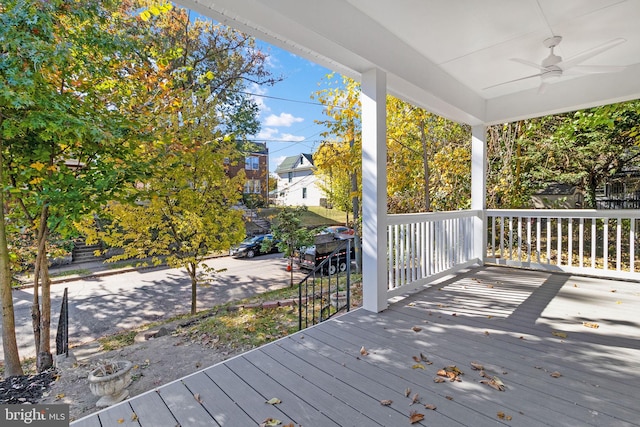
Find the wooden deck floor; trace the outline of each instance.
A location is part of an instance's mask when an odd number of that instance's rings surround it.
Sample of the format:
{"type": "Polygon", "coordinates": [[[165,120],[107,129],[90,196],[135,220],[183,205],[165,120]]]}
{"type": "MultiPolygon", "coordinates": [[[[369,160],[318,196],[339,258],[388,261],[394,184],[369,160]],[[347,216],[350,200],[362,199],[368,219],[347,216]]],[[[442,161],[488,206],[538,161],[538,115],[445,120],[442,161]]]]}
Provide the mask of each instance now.
{"type": "Polygon", "coordinates": [[[485,266],[409,296],[378,315],[360,309],[262,347],[72,423],[73,426],[256,426],[270,417],[295,426],[408,426],[411,410],[425,415],[423,421],[414,425],[435,426],[640,426],[640,284],[485,266]],[[453,364],[464,372],[460,382],[435,382],[437,371],[453,364]],[[506,387],[503,392],[479,382],[486,379],[471,367],[471,361],[484,365],[486,374],[499,377],[506,387]],[[421,353],[433,364],[421,361],[424,369],[414,366],[421,353]],[[275,397],[282,402],[272,406],[264,402],[275,397]],[[380,400],[392,400],[390,406],[382,406],[380,400]],[[435,410],[425,409],[425,403],[437,406],[435,410]],[[417,393],[419,403],[410,404],[417,393]],[[369,352],[361,356],[362,346],[369,352]]]}

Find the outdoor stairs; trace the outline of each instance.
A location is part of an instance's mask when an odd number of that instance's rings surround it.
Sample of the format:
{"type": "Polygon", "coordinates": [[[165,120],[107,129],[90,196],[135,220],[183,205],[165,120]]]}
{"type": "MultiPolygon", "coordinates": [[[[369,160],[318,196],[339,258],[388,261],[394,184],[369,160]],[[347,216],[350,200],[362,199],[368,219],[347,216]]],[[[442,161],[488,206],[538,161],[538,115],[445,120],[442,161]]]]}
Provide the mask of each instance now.
{"type": "Polygon", "coordinates": [[[102,250],[102,244],[87,245],[83,240],[76,240],[75,243],[74,248],[72,252],[72,263],[79,263],[100,260],[102,260],[106,257],[102,256],[96,256],[94,251],[102,250]]]}

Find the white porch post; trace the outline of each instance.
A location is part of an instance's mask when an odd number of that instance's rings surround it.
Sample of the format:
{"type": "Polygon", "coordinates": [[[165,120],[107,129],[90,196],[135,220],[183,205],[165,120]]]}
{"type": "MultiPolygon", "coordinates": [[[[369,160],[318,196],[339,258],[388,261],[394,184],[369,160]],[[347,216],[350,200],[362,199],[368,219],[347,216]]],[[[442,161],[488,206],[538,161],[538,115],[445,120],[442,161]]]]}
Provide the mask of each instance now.
{"type": "Polygon", "coordinates": [[[378,69],[372,69],[362,74],[361,89],[362,124],[362,185],[363,201],[362,205],[363,267],[363,308],[369,311],[378,312],[387,308],[387,232],[386,228],[387,204],[386,189],[387,185],[386,172],[386,74],[378,69]]]}
{"type": "Polygon", "coordinates": [[[474,241],[473,255],[480,260],[480,264],[483,264],[486,250],[486,218],[485,214],[486,208],[487,151],[486,144],[486,126],[482,125],[472,126],[472,155],[471,178],[471,209],[480,211],[479,215],[475,217],[473,225],[474,241]]]}

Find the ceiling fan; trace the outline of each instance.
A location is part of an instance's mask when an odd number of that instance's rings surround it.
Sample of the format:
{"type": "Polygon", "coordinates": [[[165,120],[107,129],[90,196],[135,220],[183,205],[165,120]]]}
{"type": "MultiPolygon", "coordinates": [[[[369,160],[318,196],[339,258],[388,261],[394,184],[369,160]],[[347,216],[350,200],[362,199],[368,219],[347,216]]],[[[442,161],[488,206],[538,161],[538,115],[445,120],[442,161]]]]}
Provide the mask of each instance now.
{"type": "Polygon", "coordinates": [[[613,66],[581,65],[581,63],[626,41],[626,39],[620,38],[616,38],[578,54],[566,60],[554,53],[554,48],[557,47],[562,40],[562,36],[554,36],[543,41],[544,46],[550,49],[550,54],[539,64],[520,58],[510,58],[510,60],[538,69],[539,73],[501,83],[484,88],[487,89],[518,81],[526,80],[531,78],[540,77],[541,83],[537,93],[542,93],[546,90],[547,85],[556,81],[565,74],[584,74],[607,73],[619,72],[627,68],[623,66],[613,66]]]}

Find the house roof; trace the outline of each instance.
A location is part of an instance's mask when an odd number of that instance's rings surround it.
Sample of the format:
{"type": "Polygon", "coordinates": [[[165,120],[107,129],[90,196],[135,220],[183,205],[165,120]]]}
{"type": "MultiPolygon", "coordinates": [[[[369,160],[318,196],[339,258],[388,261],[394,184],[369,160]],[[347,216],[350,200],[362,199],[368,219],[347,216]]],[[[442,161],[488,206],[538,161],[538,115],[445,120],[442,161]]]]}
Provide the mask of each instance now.
{"type": "Polygon", "coordinates": [[[307,0],[178,0],[182,4],[199,12],[359,81],[363,72],[376,68],[385,72],[389,93],[444,117],[473,125],[501,123],[640,98],[640,28],[637,24],[640,13],[640,2],[633,0],[393,0],[326,0],[321,2],[307,0]],[[566,60],[585,52],[596,53],[578,65],[589,67],[568,69],[540,94],[541,76],[527,77],[542,73],[538,64],[551,53],[542,41],[559,35],[563,39],[553,52],[566,60]],[[617,66],[621,68],[594,68],[599,66],[617,66]]]}
{"type": "Polygon", "coordinates": [[[301,154],[287,157],[280,163],[276,169],[275,173],[282,173],[292,171],[294,170],[309,169],[313,168],[313,158],[312,154],[302,153],[301,154]],[[302,157],[308,162],[304,165],[300,166],[300,161],[302,157]]]}
{"type": "Polygon", "coordinates": [[[577,187],[569,184],[559,183],[549,183],[546,187],[535,193],[535,195],[572,195],[576,193],[577,187]]]}

